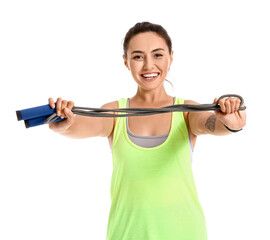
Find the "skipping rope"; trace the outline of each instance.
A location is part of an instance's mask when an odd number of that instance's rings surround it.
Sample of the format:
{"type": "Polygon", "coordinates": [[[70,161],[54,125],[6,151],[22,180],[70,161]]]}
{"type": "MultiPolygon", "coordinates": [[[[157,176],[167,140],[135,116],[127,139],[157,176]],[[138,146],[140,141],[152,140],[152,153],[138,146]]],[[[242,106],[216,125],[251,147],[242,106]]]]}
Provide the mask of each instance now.
{"type": "MultiPolygon", "coordinates": [[[[98,108],[78,107],[74,106],[71,111],[75,114],[84,116],[93,117],[119,117],[142,116],[160,114],[170,112],[188,112],[211,111],[221,111],[220,107],[218,103],[220,99],[231,97],[235,97],[240,99],[240,107],[244,104],[244,99],[240,95],[234,94],[227,94],[221,96],[216,103],[210,104],[180,104],[170,105],[165,107],[159,108],[131,108],[109,109],[98,108]],[[107,112],[114,112],[125,113],[123,114],[113,114],[107,112]]],[[[50,124],[50,123],[64,120],[56,115],[56,109],[52,109],[49,104],[17,111],[16,110],[17,121],[24,120],[26,128],[37,126],[44,124],[50,124]]],[[[247,108],[244,106],[237,110],[244,110],[247,108]]]]}

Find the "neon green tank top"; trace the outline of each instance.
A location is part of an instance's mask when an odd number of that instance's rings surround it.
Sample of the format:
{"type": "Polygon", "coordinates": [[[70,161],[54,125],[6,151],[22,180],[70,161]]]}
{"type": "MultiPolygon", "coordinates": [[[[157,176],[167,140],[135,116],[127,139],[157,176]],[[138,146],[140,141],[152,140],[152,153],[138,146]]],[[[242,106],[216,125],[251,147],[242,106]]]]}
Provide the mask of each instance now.
{"type": "MultiPolygon", "coordinates": [[[[128,137],[126,123],[126,117],[116,118],[112,147],[113,171],[111,182],[111,206],[108,223],[107,234],[107,240],[206,240],[207,238],[205,219],[201,206],[199,202],[191,167],[189,139],[187,126],[182,112],[173,112],[170,132],[165,142],[155,147],[149,148],[143,148],[133,143],[128,137]]],[[[119,108],[126,108],[127,99],[123,98],[118,100],[119,108]]],[[[175,98],[175,104],[181,104],[185,101],[180,98],[175,98]]]]}

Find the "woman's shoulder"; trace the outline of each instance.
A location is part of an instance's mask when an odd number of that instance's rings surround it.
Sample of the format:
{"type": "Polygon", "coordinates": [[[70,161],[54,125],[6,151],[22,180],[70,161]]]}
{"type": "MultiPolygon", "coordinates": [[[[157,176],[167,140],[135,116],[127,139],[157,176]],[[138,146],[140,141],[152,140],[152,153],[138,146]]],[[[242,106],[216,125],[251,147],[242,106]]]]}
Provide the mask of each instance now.
{"type": "Polygon", "coordinates": [[[184,100],[184,104],[200,104],[198,102],[191,100],[184,100]]]}
{"type": "MultiPolygon", "coordinates": [[[[118,109],[119,107],[119,101],[120,101],[122,100],[118,100],[110,102],[104,104],[104,105],[101,106],[101,108],[106,109],[118,109]]],[[[114,118],[107,118],[109,119],[113,119],[111,130],[111,134],[108,137],[109,143],[111,148],[112,148],[112,144],[113,138],[114,129],[116,122],[116,117],[112,117],[114,118]]],[[[111,112],[107,112],[110,113],[116,114],[118,113],[113,111],[111,112]]]]}
{"type": "MultiPolygon", "coordinates": [[[[187,125],[189,129],[189,123],[188,118],[189,112],[183,112],[184,117],[187,125]]],[[[197,102],[192,100],[184,100],[184,104],[192,104],[196,105],[200,103],[197,102]]]]}
{"type": "Polygon", "coordinates": [[[118,100],[106,103],[105,104],[101,106],[101,108],[108,109],[118,109],[119,107],[119,105],[125,105],[127,100],[127,98],[122,98],[118,99],[118,100]]]}
{"type": "Polygon", "coordinates": [[[101,108],[106,109],[117,109],[118,107],[118,101],[117,100],[115,101],[109,102],[102,105],[101,108]]]}

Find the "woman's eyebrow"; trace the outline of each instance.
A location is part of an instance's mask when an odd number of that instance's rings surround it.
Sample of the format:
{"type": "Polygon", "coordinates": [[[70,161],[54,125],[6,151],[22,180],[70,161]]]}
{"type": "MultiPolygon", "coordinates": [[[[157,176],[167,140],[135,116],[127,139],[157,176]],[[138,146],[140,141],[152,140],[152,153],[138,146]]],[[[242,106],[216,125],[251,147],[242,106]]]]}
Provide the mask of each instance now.
{"type": "Polygon", "coordinates": [[[152,50],[152,52],[161,51],[166,51],[162,48],[159,48],[152,50]]]}
{"type": "MultiPolygon", "coordinates": [[[[158,48],[153,50],[150,52],[162,51],[166,51],[162,48],[158,48]]],[[[132,51],[131,54],[138,53],[143,53],[145,52],[138,50],[134,50],[136,51],[132,51]]]]}

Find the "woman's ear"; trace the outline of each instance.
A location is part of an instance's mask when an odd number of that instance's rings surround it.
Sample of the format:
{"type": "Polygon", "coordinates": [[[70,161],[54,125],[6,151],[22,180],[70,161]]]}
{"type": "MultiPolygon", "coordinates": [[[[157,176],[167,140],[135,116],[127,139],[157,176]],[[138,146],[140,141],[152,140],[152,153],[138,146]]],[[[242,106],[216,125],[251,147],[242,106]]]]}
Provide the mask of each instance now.
{"type": "Polygon", "coordinates": [[[128,68],[129,71],[130,69],[128,65],[127,60],[124,54],[123,57],[125,66],[128,68]]]}
{"type": "Polygon", "coordinates": [[[173,60],[173,53],[174,53],[172,49],[170,56],[170,66],[172,64],[173,60]]]}

